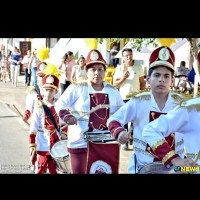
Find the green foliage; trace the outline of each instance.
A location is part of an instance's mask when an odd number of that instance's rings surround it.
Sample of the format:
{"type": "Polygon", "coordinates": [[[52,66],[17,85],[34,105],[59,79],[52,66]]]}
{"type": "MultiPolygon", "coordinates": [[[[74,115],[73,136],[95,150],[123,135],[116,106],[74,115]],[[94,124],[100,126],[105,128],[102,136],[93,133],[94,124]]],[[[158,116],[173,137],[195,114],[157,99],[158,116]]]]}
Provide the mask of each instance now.
{"type": "Polygon", "coordinates": [[[141,51],[142,47],[146,47],[151,44],[156,48],[158,45],[158,44],[155,39],[157,38],[97,38],[98,43],[102,44],[104,40],[109,39],[111,40],[111,43],[117,42],[118,43],[123,40],[125,43],[125,44],[129,41],[131,42],[132,46],[132,48],[138,50],[136,51],[141,51]]]}

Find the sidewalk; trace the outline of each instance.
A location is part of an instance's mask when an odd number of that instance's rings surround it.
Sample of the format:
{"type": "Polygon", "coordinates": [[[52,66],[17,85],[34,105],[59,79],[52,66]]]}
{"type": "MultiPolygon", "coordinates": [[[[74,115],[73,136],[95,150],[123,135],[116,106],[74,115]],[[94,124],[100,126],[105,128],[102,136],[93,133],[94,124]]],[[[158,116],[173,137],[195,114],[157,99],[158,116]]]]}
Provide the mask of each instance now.
{"type": "MultiPolygon", "coordinates": [[[[26,88],[28,87],[24,86],[24,75],[20,75],[18,78],[18,82],[17,87],[12,87],[11,82],[3,83],[4,82],[0,81],[0,102],[2,102],[13,106],[19,111],[18,113],[20,116],[20,113],[23,114],[25,110],[25,109],[26,88]]],[[[133,153],[133,149],[131,145],[129,151],[120,150],[120,166],[119,173],[127,173],[128,168],[129,158],[132,154],[133,153]]],[[[25,123],[21,120],[24,125],[25,123]]]]}

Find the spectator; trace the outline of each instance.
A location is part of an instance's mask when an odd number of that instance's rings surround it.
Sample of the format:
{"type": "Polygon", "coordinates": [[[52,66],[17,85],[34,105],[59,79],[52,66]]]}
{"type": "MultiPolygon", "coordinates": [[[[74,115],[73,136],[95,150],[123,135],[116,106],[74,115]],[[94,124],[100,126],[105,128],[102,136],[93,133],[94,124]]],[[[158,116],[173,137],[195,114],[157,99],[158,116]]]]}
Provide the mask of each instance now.
{"type": "Polygon", "coordinates": [[[80,81],[85,80],[87,79],[86,64],[85,57],[84,57],[81,55],[77,62],[77,65],[74,65],[72,69],[71,80],[71,82],[76,82],[80,81]]]}
{"type": "Polygon", "coordinates": [[[35,88],[37,84],[37,65],[41,62],[37,56],[37,50],[35,49],[32,54],[30,58],[30,61],[28,65],[28,73],[32,75],[33,77],[33,83],[34,84],[32,84],[35,88]]]}
{"type": "Polygon", "coordinates": [[[62,58],[62,60],[60,66],[59,65],[58,69],[61,75],[59,79],[60,83],[61,94],[63,94],[68,85],[67,80],[67,73],[68,73],[67,69],[68,65],[67,62],[68,58],[68,54],[66,53],[62,58]]]}
{"type": "MultiPolygon", "coordinates": [[[[123,64],[117,66],[113,77],[113,85],[118,88],[119,88],[120,93],[125,103],[129,101],[130,98],[126,96],[130,94],[130,93],[137,92],[144,89],[145,87],[144,74],[142,66],[134,64],[135,61],[133,59],[133,52],[131,48],[125,48],[122,50],[122,54],[123,64]]],[[[124,146],[123,150],[128,150],[129,147],[127,142],[124,146]]],[[[125,127],[128,132],[128,124],[126,124],[125,127]]],[[[131,143],[132,145],[132,140],[131,143]]]]}
{"type": "Polygon", "coordinates": [[[22,60],[22,56],[18,48],[16,47],[14,47],[14,51],[15,52],[11,53],[10,58],[10,72],[11,76],[12,86],[17,87],[17,82],[19,71],[20,63],[22,60]]]}
{"type": "Polygon", "coordinates": [[[25,81],[24,85],[26,86],[30,86],[31,78],[31,72],[32,71],[28,70],[28,66],[31,56],[31,51],[29,50],[27,50],[27,55],[24,56],[22,61],[21,64],[23,64],[24,68],[25,77],[25,81]]]}

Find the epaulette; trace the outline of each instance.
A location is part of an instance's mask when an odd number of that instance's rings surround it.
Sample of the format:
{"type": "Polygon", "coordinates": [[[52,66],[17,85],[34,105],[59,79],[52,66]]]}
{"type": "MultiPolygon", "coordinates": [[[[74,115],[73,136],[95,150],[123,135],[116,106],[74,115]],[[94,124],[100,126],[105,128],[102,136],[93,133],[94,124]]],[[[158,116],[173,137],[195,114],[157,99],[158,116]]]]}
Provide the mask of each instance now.
{"type": "Polygon", "coordinates": [[[87,80],[82,80],[80,81],[74,82],[71,84],[78,86],[88,86],[88,84],[87,80]]]}
{"type": "Polygon", "coordinates": [[[180,107],[186,107],[190,112],[193,108],[194,109],[199,112],[200,110],[200,98],[198,97],[194,98],[193,98],[186,101],[181,104],[180,107]]]}
{"type": "Polygon", "coordinates": [[[35,87],[33,86],[28,86],[26,90],[27,95],[29,93],[31,93],[35,91],[35,87]]]}
{"type": "Polygon", "coordinates": [[[35,102],[34,107],[34,108],[38,109],[42,109],[43,107],[43,102],[42,101],[37,99],[35,102]]]}
{"type": "Polygon", "coordinates": [[[126,98],[130,99],[130,98],[134,97],[139,94],[143,94],[144,92],[148,92],[151,90],[147,88],[143,90],[139,90],[138,92],[133,92],[127,95],[126,94],[126,98]]]}
{"type": "Polygon", "coordinates": [[[113,89],[115,89],[117,88],[112,85],[113,84],[107,83],[107,85],[105,85],[113,89]]]}
{"type": "Polygon", "coordinates": [[[140,100],[149,100],[151,97],[151,93],[149,92],[141,92],[143,93],[139,93],[132,97],[133,98],[140,100]]]}
{"type": "Polygon", "coordinates": [[[171,97],[178,103],[180,104],[185,101],[187,100],[185,96],[181,94],[177,93],[171,93],[171,97]]]}

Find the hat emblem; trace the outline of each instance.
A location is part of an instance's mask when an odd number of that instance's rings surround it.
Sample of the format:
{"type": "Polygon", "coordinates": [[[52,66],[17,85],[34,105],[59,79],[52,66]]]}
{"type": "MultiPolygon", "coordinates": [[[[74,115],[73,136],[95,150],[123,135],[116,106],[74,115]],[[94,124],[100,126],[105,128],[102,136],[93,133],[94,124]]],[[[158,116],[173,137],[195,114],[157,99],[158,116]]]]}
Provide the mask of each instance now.
{"type": "Polygon", "coordinates": [[[47,67],[43,64],[41,64],[39,68],[40,70],[41,71],[42,71],[47,67]]]}
{"type": "Polygon", "coordinates": [[[97,52],[95,51],[93,51],[90,56],[90,59],[94,61],[94,60],[98,60],[99,56],[97,52]]]}
{"type": "Polygon", "coordinates": [[[50,76],[46,79],[46,83],[51,84],[53,84],[54,80],[55,79],[51,76],[50,76]]]}
{"type": "Polygon", "coordinates": [[[162,48],[159,52],[159,59],[162,60],[168,60],[170,56],[169,50],[166,48],[162,48]]]}

